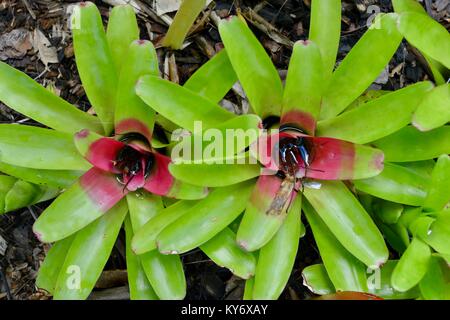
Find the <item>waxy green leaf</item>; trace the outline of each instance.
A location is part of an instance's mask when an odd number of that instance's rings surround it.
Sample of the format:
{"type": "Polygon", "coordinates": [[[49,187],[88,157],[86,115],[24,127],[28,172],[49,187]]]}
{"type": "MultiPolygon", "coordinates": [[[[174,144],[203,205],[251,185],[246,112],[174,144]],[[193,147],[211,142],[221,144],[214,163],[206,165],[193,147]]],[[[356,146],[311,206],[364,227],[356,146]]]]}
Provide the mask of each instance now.
{"type": "Polygon", "coordinates": [[[194,121],[202,121],[202,125],[204,129],[214,127],[225,121],[232,119],[236,116],[207,99],[193,92],[174,83],[152,76],[141,77],[136,87],[136,92],[141,99],[149,106],[156,111],[176,124],[191,131],[194,131],[194,121]]]}
{"type": "Polygon", "coordinates": [[[314,42],[308,41],[300,41],[295,43],[288,70],[283,98],[282,109],[281,123],[290,124],[295,124],[308,132],[309,134],[314,135],[315,129],[316,119],[319,115],[321,106],[322,90],[324,80],[323,75],[323,66],[319,47],[314,42]]]}
{"type": "Polygon", "coordinates": [[[115,67],[116,71],[120,73],[123,64],[127,62],[127,60],[132,60],[127,55],[128,49],[131,42],[139,39],[139,33],[140,33],[134,10],[131,5],[117,5],[111,10],[107,27],[107,33],[106,33],[108,44],[115,67]]]}
{"type": "Polygon", "coordinates": [[[422,205],[425,199],[429,185],[429,180],[409,169],[401,166],[389,163],[385,163],[384,171],[379,175],[375,177],[367,179],[355,180],[353,182],[355,186],[358,190],[363,191],[374,196],[387,200],[403,204],[417,206],[422,205]]]}
{"type": "Polygon", "coordinates": [[[0,100],[11,108],[43,124],[61,132],[74,133],[82,129],[87,128],[93,131],[101,133],[103,129],[99,119],[80,110],[54,94],[37,83],[25,74],[7,65],[6,63],[0,62],[0,100]]]}
{"type": "Polygon", "coordinates": [[[313,208],[308,202],[303,201],[303,210],[310,225],[323,262],[329,277],[334,286],[337,291],[358,291],[362,292],[367,290],[366,268],[362,262],[357,259],[345,249],[313,208]]]}
{"type": "Polygon", "coordinates": [[[331,137],[349,141],[360,144],[364,144],[384,137],[397,131],[411,122],[412,115],[422,99],[433,87],[432,82],[420,82],[400,90],[387,94],[331,119],[325,120],[318,123],[317,135],[331,137]],[[380,124],[380,119],[383,119],[383,125],[380,124]]]}
{"type": "Polygon", "coordinates": [[[167,32],[167,33],[162,42],[163,46],[169,47],[173,49],[181,49],[185,38],[200,12],[202,11],[206,4],[206,0],[183,0],[181,5],[176,14],[174,19],[167,32]]]}
{"type": "Polygon", "coordinates": [[[212,260],[219,266],[228,268],[232,273],[244,279],[249,279],[255,274],[256,262],[255,256],[251,253],[243,251],[237,244],[235,240],[237,235],[229,228],[225,228],[225,229],[208,241],[200,246],[200,249],[212,260]]]}
{"type": "Polygon", "coordinates": [[[432,173],[431,182],[429,190],[423,205],[424,208],[430,211],[438,211],[449,205],[450,201],[450,196],[449,192],[450,188],[450,155],[441,155],[438,159],[432,173]]]}
{"type": "Polygon", "coordinates": [[[217,103],[224,98],[226,94],[237,81],[237,76],[231,64],[225,49],[223,49],[204,64],[188,79],[184,85],[184,87],[199,94],[215,103],[217,103]]]}
{"type": "Polygon", "coordinates": [[[105,130],[106,136],[110,134],[113,128],[115,101],[117,85],[117,71],[114,65],[113,57],[109,48],[100,13],[96,6],[91,2],[83,2],[75,6],[71,19],[71,22],[74,48],[77,68],[84,88],[89,100],[100,119],[105,130]]]}
{"type": "Polygon", "coordinates": [[[391,280],[393,288],[401,292],[407,291],[419,283],[427,271],[431,257],[431,251],[427,244],[417,238],[414,238],[398,262],[392,273],[391,280]]]}
{"type": "Polygon", "coordinates": [[[449,281],[450,273],[448,265],[439,257],[432,257],[429,263],[428,269],[425,275],[422,279],[419,284],[421,294],[425,299],[432,300],[450,300],[450,283],[449,281]]]}
{"type": "MultiPolygon", "coordinates": [[[[142,267],[151,285],[158,297],[164,300],[176,300],[183,299],[186,294],[186,282],[183,267],[179,255],[165,256],[155,250],[138,256],[142,267]]],[[[127,195],[127,201],[129,209],[132,227],[136,231],[160,213],[163,208],[163,205],[161,197],[142,191],[141,192],[127,195]]]]}
{"type": "Polygon", "coordinates": [[[116,100],[115,119],[115,134],[122,134],[132,132],[140,133],[150,141],[152,135],[155,118],[155,112],[144,103],[135,93],[135,85],[141,76],[148,75],[159,76],[158,61],[155,49],[150,41],[137,40],[131,43],[127,48],[127,59],[122,64],[123,66],[120,73],[116,100]]]}
{"type": "Polygon", "coordinates": [[[360,39],[337,68],[331,77],[322,101],[321,119],[329,119],[339,114],[364,92],[379,75],[386,66],[391,58],[394,54],[402,39],[401,34],[397,31],[396,18],[395,14],[382,14],[375,19],[374,23],[364,35],[360,39]]]}
{"type": "Polygon", "coordinates": [[[200,201],[186,213],[181,217],[161,231],[157,238],[157,242],[159,251],[166,254],[183,253],[193,249],[201,245],[216,235],[233,221],[244,209],[249,197],[253,185],[253,181],[227,187],[216,189],[210,193],[208,197],[200,201]]]}
{"type": "Polygon", "coordinates": [[[393,271],[398,263],[398,261],[394,260],[389,260],[378,270],[374,270],[368,278],[369,292],[385,299],[413,299],[418,298],[420,294],[417,286],[403,292],[398,291],[394,289],[391,283],[391,279],[393,271]]]}
{"type": "Polygon", "coordinates": [[[313,264],[315,265],[310,265],[304,268],[302,272],[303,284],[305,286],[311,291],[316,294],[321,295],[330,294],[336,292],[336,291],[331,281],[323,264],[313,264]]]}
{"type": "Polygon", "coordinates": [[[294,186],[286,179],[284,181],[275,175],[260,175],[251,193],[250,199],[246,205],[245,212],[239,227],[236,240],[241,247],[248,251],[254,251],[261,248],[269,242],[279,229],[287,215],[287,210],[289,205],[296,195],[294,191],[294,186]]]}
{"type": "Polygon", "coordinates": [[[450,84],[445,84],[435,88],[426,95],[422,100],[413,116],[413,125],[421,131],[427,131],[444,125],[450,121],[450,84]]]}
{"type": "Polygon", "coordinates": [[[83,171],[65,170],[53,170],[35,169],[17,166],[5,163],[0,161],[0,171],[7,174],[31,183],[53,187],[61,188],[65,188],[71,185],[82,175],[83,171]]]}
{"type": "Polygon", "coordinates": [[[388,258],[388,250],[380,232],[371,218],[356,198],[341,181],[322,181],[320,189],[315,189],[305,188],[304,193],[308,200],[331,231],[345,248],[356,257],[370,267],[377,268],[383,264],[388,258]]]}
{"type": "Polygon", "coordinates": [[[159,234],[164,228],[172,223],[188,212],[193,206],[197,204],[197,201],[191,201],[181,200],[163,209],[153,218],[148,221],[145,225],[135,232],[132,243],[132,248],[135,253],[140,254],[153,250],[157,248],[156,239],[159,234]]]}
{"type": "Polygon", "coordinates": [[[381,220],[383,222],[389,224],[395,224],[398,220],[400,217],[402,213],[404,208],[401,204],[393,202],[388,201],[384,201],[379,199],[379,200],[374,203],[374,211],[381,220]]]}
{"type": "Polygon", "coordinates": [[[180,163],[182,164],[171,164],[169,170],[174,177],[188,183],[199,186],[218,187],[222,187],[234,184],[254,178],[260,175],[261,170],[261,166],[257,164],[240,164],[236,163],[232,164],[223,164],[193,163],[186,164],[180,163]]]}
{"type": "Polygon", "coordinates": [[[245,286],[244,291],[243,300],[252,300],[252,295],[254,283],[254,279],[256,278],[252,277],[254,278],[247,279],[245,282],[245,286]]]}
{"type": "Polygon", "coordinates": [[[141,263],[140,257],[133,252],[131,248],[131,243],[133,235],[133,230],[129,216],[125,221],[126,243],[126,256],[127,272],[130,295],[130,300],[157,300],[158,297],[151,286],[143,269],[141,263]]]}
{"type": "Polygon", "coordinates": [[[64,170],[85,170],[90,167],[89,163],[81,157],[74,145],[73,140],[71,135],[53,130],[30,126],[10,124],[0,124],[0,161],[13,165],[37,169],[64,170]]]}
{"type": "Polygon", "coordinates": [[[295,260],[299,244],[300,232],[300,219],[302,200],[301,195],[298,195],[293,202],[285,220],[280,228],[272,239],[260,250],[256,270],[255,278],[253,288],[252,298],[259,300],[278,299],[285,287],[289,279],[295,260]]]}
{"type": "Polygon", "coordinates": [[[83,228],[104,214],[125,196],[123,186],[118,183],[115,176],[96,169],[91,169],[56,199],[40,216],[33,225],[33,231],[40,241],[45,242],[53,242],[64,238],[83,228]]]}
{"type": "Polygon", "coordinates": [[[226,20],[222,20],[219,25],[219,32],[232,65],[255,113],[264,118],[271,115],[279,115],[281,109],[283,90],[282,82],[275,67],[266,52],[264,48],[243,20],[239,17],[233,17],[226,20]]]}
{"type": "Polygon", "coordinates": [[[438,252],[445,255],[450,255],[450,211],[445,210],[438,213],[435,221],[431,225],[428,231],[426,236],[423,236],[420,238],[438,252]]]}
{"type": "Polygon", "coordinates": [[[36,280],[36,286],[41,289],[45,290],[51,294],[53,294],[56,285],[57,279],[62,268],[66,257],[75,236],[71,236],[53,244],[49,251],[47,253],[45,258],[43,262],[39,268],[38,273],[36,280]]]}
{"type": "Polygon", "coordinates": [[[105,215],[76,234],[67,255],[58,277],[54,293],[54,300],[82,300],[88,297],[107,262],[127,212],[126,202],[123,201],[118,204],[105,215]]]}
{"type": "Polygon", "coordinates": [[[314,0],[311,4],[311,15],[310,22],[309,39],[316,43],[319,46],[323,62],[324,81],[327,81],[332,74],[335,64],[340,40],[341,20],[341,0],[314,0]]]}
{"type": "Polygon", "coordinates": [[[399,162],[416,161],[432,159],[444,154],[450,154],[450,126],[446,125],[427,132],[422,132],[411,126],[406,127],[391,135],[373,142],[374,146],[380,149],[384,152],[386,161],[399,162]]]}
{"type": "Polygon", "coordinates": [[[8,193],[14,185],[18,180],[14,177],[9,176],[5,175],[0,175],[0,214],[6,213],[5,212],[5,198],[8,193]]]}
{"type": "Polygon", "coordinates": [[[59,194],[60,190],[58,189],[35,185],[21,180],[17,180],[11,188],[6,195],[4,199],[4,208],[5,212],[11,211],[34,204],[39,202],[46,201],[55,197],[59,194]]]}
{"type": "Polygon", "coordinates": [[[400,31],[407,40],[409,42],[427,55],[441,63],[450,70],[450,55],[447,53],[450,52],[450,36],[445,27],[427,15],[415,12],[404,12],[399,15],[398,27],[400,31]]]}

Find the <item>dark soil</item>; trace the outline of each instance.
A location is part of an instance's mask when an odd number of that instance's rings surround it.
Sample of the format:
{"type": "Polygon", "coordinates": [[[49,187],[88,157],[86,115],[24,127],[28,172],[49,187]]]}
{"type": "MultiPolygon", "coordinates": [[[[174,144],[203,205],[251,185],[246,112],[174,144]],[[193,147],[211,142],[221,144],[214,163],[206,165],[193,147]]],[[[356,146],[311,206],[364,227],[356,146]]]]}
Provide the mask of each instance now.
{"type": "MultiPolygon", "coordinates": [[[[74,59],[71,36],[68,28],[66,7],[78,1],[26,0],[0,0],[0,59],[24,72],[46,86],[52,86],[57,94],[86,111],[90,107],[78,75],[74,59]],[[56,52],[56,63],[49,63],[46,69],[31,39],[37,29],[41,30],[56,52]]],[[[0,216],[0,248],[7,243],[5,255],[0,249],[0,299],[46,299],[45,294],[37,290],[34,283],[37,271],[49,247],[38,242],[31,231],[31,226],[38,215],[44,210],[48,203],[43,203],[0,216]]],[[[216,1],[214,10],[220,18],[235,13],[237,8],[244,13],[251,9],[274,27],[276,37],[271,38],[253,24],[249,23],[271,56],[281,74],[287,69],[291,52],[289,42],[307,38],[309,26],[310,0],[277,0],[265,1],[266,5],[261,5],[262,1],[237,0],[233,1],[216,1]]],[[[187,279],[189,299],[241,299],[244,282],[225,269],[217,267],[198,249],[183,255],[187,279]]],[[[205,19],[188,39],[192,43],[181,51],[175,53],[177,74],[170,76],[171,80],[178,79],[182,83],[215,52],[222,48],[217,29],[211,19],[205,19]]],[[[402,43],[385,73],[373,84],[373,88],[391,90],[431,77],[420,56],[407,43],[402,43]]],[[[366,30],[366,23],[373,12],[370,5],[375,5],[382,12],[392,11],[390,0],[348,0],[343,2],[342,32],[338,60],[343,58],[366,30]]],[[[124,271],[126,267],[124,257],[124,235],[121,233],[103,276],[96,287],[108,290],[96,289],[95,298],[126,298],[124,271]]],[[[307,227],[306,236],[301,239],[298,257],[288,285],[281,299],[304,299],[313,296],[302,283],[301,272],[304,267],[320,260],[312,235],[307,227]]],[[[152,0],[135,1],[140,4],[139,21],[142,38],[158,43],[168,28],[151,10],[152,0]]],[[[450,24],[450,5],[448,0],[424,0],[424,4],[429,14],[448,28],[450,24]]],[[[37,124],[0,103],[0,122],[37,124]]],[[[235,111],[242,111],[241,99],[231,92],[227,97],[235,111]]],[[[106,2],[96,0],[106,23],[110,8],[106,2]]],[[[165,49],[159,48],[158,53],[163,67],[166,54],[165,49]]]]}

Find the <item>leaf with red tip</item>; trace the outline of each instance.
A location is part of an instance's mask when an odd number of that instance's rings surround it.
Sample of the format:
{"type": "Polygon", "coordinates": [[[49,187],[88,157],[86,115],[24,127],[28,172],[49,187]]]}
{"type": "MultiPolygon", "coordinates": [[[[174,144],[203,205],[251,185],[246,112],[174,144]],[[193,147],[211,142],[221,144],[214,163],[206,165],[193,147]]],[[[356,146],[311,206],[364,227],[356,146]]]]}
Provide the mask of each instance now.
{"type": "Polygon", "coordinates": [[[169,172],[169,165],[172,160],[168,157],[158,153],[154,153],[155,159],[155,166],[152,172],[146,181],[144,188],[148,191],[158,195],[179,199],[192,200],[204,198],[208,193],[207,188],[188,184],[175,179],[169,172]]]}
{"type": "Polygon", "coordinates": [[[94,166],[105,171],[114,173],[118,173],[117,169],[114,168],[114,161],[116,160],[118,152],[125,146],[125,144],[111,138],[103,137],[87,130],[83,130],[75,135],[74,142],[79,152],[94,166]]]}
{"type": "Polygon", "coordinates": [[[122,185],[118,183],[115,176],[111,174],[96,168],[92,168],[87,172],[73,185],[54,201],[41,215],[36,221],[33,227],[33,231],[42,242],[53,242],[64,238],[74,233],[89,224],[110,209],[126,195],[127,190],[124,190],[122,185]]]}
{"type": "Polygon", "coordinates": [[[382,151],[372,148],[337,139],[324,137],[314,137],[293,133],[282,132],[268,137],[263,135],[259,141],[258,158],[266,168],[276,171],[278,168],[277,163],[279,148],[279,144],[280,139],[302,137],[306,143],[305,145],[310,147],[311,164],[306,170],[302,169],[298,176],[306,176],[310,178],[322,180],[337,180],[360,179],[376,176],[383,170],[383,166],[384,156],[382,151]]]}
{"type": "Polygon", "coordinates": [[[242,248],[248,251],[254,251],[264,246],[276,233],[281,226],[287,214],[287,210],[292,197],[294,197],[294,183],[287,180],[284,181],[280,178],[274,175],[261,175],[258,180],[253,190],[244,215],[237,233],[237,241],[242,248]]]}

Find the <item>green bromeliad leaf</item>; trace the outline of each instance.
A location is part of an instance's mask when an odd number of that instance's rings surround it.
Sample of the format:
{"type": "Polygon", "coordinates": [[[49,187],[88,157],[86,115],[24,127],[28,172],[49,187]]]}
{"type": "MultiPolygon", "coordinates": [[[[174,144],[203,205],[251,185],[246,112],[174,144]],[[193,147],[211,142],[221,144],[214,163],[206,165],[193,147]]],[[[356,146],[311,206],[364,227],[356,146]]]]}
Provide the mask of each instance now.
{"type": "Polygon", "coordinates": [[[80,110],[54,94],[40,85],[25,74],[7,65],[6,63],[0,62],[0,100],[11,108],[49,127],[62,132],[73,133],[85,128],[89,129],[95,132],[102,133],[103,129],[99,119],[80,110]]]}
{"type": "Polygon", "coordinates": [[[255,256],[251,253],[243,251],[237,244],[235,240],[237,235],[229,228],[225,228],[225,229],[208,241],[200,246],[200,249],[212,260],[219,266],[228,268],[232,273],[244,279],[249,279],[255,274],[256,262],[255,256]]]}
{"type": "Polygon", "coordinates": [[[450,121],[450,84],[445,84],[435,88],[426,95],[418,106],[418,107],[413,117],[413,125],[421,131],[428,131],[444,125],[450,121]]]}
{"type": "Polygon", "coordinates": [[[211,192],[208,197],[200,201],[180,218],[175,221],[162,230],[157,239],[158,247],[159,251],[166,254],[183,253],[195,248],[201,245],[211,239],[226,227],[241,214],[248,200],[253,183],[251,182],[244,182],[238,185],[216,189],[211,192]]]}
{"type": "Polygon", "coordinates": [[[404,12],[399,15],[398,28],[405,38],[413,45],[430,57],[443,64],[446,68],[450,69],[450,57],[448,53],[450,50],[450,36],[445,27],[427,15],[415,12],[404,12]]]}
{"type": "Polygon", "coordinates": [[[392,286],[397,290],[401,292],[407,291],[417,285],[424,276],[428,269],[430,258],[431,260],[431,251],[428,245],[419,239],[418,238],[414,238],[400,259],[393,271],[391,278],[392,286]]]}
{"type": "Polygon", "coordinates": [[[286,218],[282,225],[275,235],[259,252],[254,283],[253,287],[252,298],[258,300],[278,299],[285,287],[288,281],[294,264],[298,249],[300,233],[302,197],[298,195],[291,205],[286,218]]]}
{"type": "Polygon", "coordinates": [[[323,136],[332,137],[349,141],[356,143],[363,144],[385,137],[395,132],[409,124],[413,113],[416,109],[420,102],[433,87],[432,82],[421,82],[407,87],[403,89],[384,95],[377,99],[371,101],[331,119],[319,122],[317,132],[318,135],[323,136]],[[380,126],[380,119],[383,119],[383,124],[380,126]]]}
{"type": "Polygon", "coordinates": [[[123,63],[127,61],[127,53],[130,43],[139,39],[139,33],[140,33],[134,10],[131,5],[117,5],[111,10],[107,27],[107,32],[106,34],[109,47],[116,70],[120,73],[123,63]]]}
{"type": "Polygon", "coordinates": [[[82,300],[88,297],[95,285],[110,255],[127,212],[127,206],[125,201],[122,201],[105,215],[77,233],[74,238],[58,277],[54,293],[54,300],[82,300]]]}
{"type": "Polygon", "coordinates": [[[163,41],[163,45],[170,48],[175,49],[181,49],[185,38],[200,12],[202,11],[206,4],[206,0],[184,0],[176,14],[174,19],[163,41]]]}
{"type": "MultiPolygon", "coordinates": [[[[397,260],[388,260],[381,268],[369,274],[367,281],[368,281],[369,288],[368,292],[375,295],[389,300],[394,299],[414,299],[420,296],[419,289],[415,287],[405,292],[396,291],[391,284],[391,275],[393,270],[397,264],[397,260]]],[[[321,295],[333,293],[336,291],[329,277],[323,264],[317,264],[306,267],[303,271],[302,274],[304,280],[304,284],[313,292],[321,295]]]]}
{"type": "Polygon", "coordinates": [[[450,273],[448,265],[439,257],[433,256],[430,261],[427,272],[420,282],[419,285],[422,296],[426,299],[431,300],[450,300],[450,283],[447,279],[450,277],[450,273]]]}
{"type": "Polygon", "coordinates": [[[303,284],[305,286],[311,291],[316,294],[321,295],[330,294],[336,292],[336,290],[333,285],[327,273],[325,266],[322,264],[313,264],[315,265],[310,265],[304,268],[302,272],[303,284]]]}
{"type": "Polygon", "coordinates": [[[0,161],[13,165],[18,166],[37,169],[56,170],[87,170],[90,166],[81,156],[77,151],[73,143],[72,135],[53,130],[30,126],[10,124],[0,124],[0,161]]]}
{"type": "Polygon", "coordinates": [[[150,141],[152,136],[153,128],[155,120],[155,112],[144,103],[135,93],[135,85],[141,76],[148,75],[159,76],[158,60],[154,46],[148,41],[139,40],[131,43],[127,48],[127,59],[122,64],[122,69],[119,77],[115,115],[115,134],[123,134],[131,132],[136,132],[141,134],[150,141]]]}
{"type": "Polygon", "coordinates": [[[131,247],[131,243],[133,235],[133,230],[129,216],[125,220],[126,246],[126,259],[128,282],[130,293],[130,300],[158,300],[158,297],[151,286],[147,277],[142,267],[140,257],[133,252],[131,247]]]}
{"type": "Polygon", "coordinates": [[[446,125],[427,132],[422,132],[411,126],[406,127],[389,136],[373,142],[373,145],[382,150],[385,155],[385,160],[395,162],[402,162],[426,160],[435,158],[443,154],[450,154],[450,126],[446,125]]]}
{"type": "Polygon", "coordinates": [[[74,239],[75,235],[59,241],[52,245],[51,249],[47,253],[43,263],[42,264],[39,269],[37,278],[36,279],[36,286],[41,289],[43,289],[52,294],[54,294],[54,290],[56,286],[57,279],[62,268],[68,252],[74,239]]]}
{"type": "Polygon", "coordinates": [[[339,114],[364,92],[379,75],[388,63],[391,58],[394,54],[402,39],[401,34],[397,31],[396,18],[395,14],[383,14],[375,19],[374,23],[351,50],[332,75],[327,89],[324,94],[321,112],[321,119],[329,119],[339,114]]]}
{"type": "MultiPolygon", "coordinates": [[[[158,297],[164,300],[176,300],[183,299],[186,294],[186,282],[183,268],[179,255],[164,256],[156,250],[154,250],[138,256],[145,274],[158,297]]],[[[127,195],[127,199],[133,231],[137,231],[144,225],[158,215],[164,207],[162,201],[161,197],[142,191],[141,192],[127,195]]]]}
{"type": "Polygon", "coordinates": [[[295,44],[289,65],[283,98],[281,124],[295,124],[314,136],[316,120],[319,115],[320,111],[322,95],[322,89],[324,80],[323,75],[323,66],[319,47],[314,42],[308,41],[300,41],[295,44]]]}
{"type": "Polygon", "coordinates": [[[316,43],[320,49],[323,63],[324,80],[327,81],[332,74],[335,64],[339,46],[341,25],[341,0],[316,0],[311,3],[311,14],[309,35],[309,39],[316,43]]]}
{"type": "Polygon", "coordinates": [[[35,185],[21,180],[17,180],[11,188],[6,195],[4,199],[4,208],[5,212],[9,212],[27,206],[54,198],[60,193],[60,189],[41,186],[35,185]]]}
{"type": "Polygon", "coordinates": [[[36,184],[59,188],[65,188],[73,184],[83,173],[82,171],[66,170],[52,170],[36,169],[16,166],[2,162],[0,162],[0,171],[7,174],[25,181],[36,184]]]}
{"type": "Polygon", "coordinates": [[[65,238],[88,225],[104,214],[125,196],[125,193],[122,185],[118,183],[114,175],[95,168],[86,172],[83,176],[56,199],[40,216],[33,225],[33,230],[37,237],[43,242],[53,242],[65,238]]]}
{"type": "Polygon", "coordinates": [[[111,133],[113,128],[115,101],[117,85],[117,71],[114,65],[113,57],[109,48],[100,13],[96,6],[91,2],[83,2],[74,8],[71,22],[76,62],[78,71],[83,85],[90,102],[100,119],[107,135],[111,133]]]}
{"type": "Polygon", "coordinates": [[[387,259],[388,255],[388,250],[380,232],[371,218],[359,202],[343,183],[339,181],[322,181],[320,189],[315,189],[305,188],[304,193],[308,200],[331,231],[345,248],[356,257],[370,267],[377,268],[383,264],[387,259]]]}
{"type": "Polygon", "coordinates": [[[169,167],[171,174],[176,178],[191,184],[200,186],[217,187],[221,187],[234,184],[254,178],[260,175],[261,169],[260,164],[239,164],[235,162],[232,164],[216,164],[202,163],[182,164],[184,163],[176,164],[171,164],[169,167]]]}
{"type": "Polygon", "coordinates": [[[176,124],[191,131],[194,131],[194,122],[201,120],[204,129],[215,127],[225,121],[232,119],[236,116],[207,99],[193,92],[174,83],[152,76],[141,77],[136,87],[136,93],[146,104],[156,111],[176,124]]]}
{"type": "Polygon", "coordinates": [[[191,201],[181,200],[161,210],[155,217],[151,219],[135,232],[132,243],[132,249],[136,254],[140,254],[151,251],[157,248],[156,238],[162,230],[173,222],[177,220],[189,211],[199,201],[191,201]]]}
{"type": "Polygon", "coordinates": [[[304,201],[303,206],[303,210],[310,225],[323,262],[328,275],[335,289],[339,291],[350,291],[367,292],[366,266],[347,251],[336,238],[315,210],[308,202],[304,201]]]}
{"type": "Polygon", "coordinates": [[[185,83],[184,87],[199,94],[217,104],[226,94],[237,80],[237,76],[231,64],[225,49],[223,49],[199,68],[185,83]]]}
{"type": "Polygon", "coordinates": [[[385,167],[381,174],[375,177],[367,179],[355,180],[353,182],[356,188],[359,190],[383,199],[407,205],[419,206],[423,204],[429,187],[430,180],[405,167],[389,163],[385,163],[385,167]]]}
{"type": "Polygon", "coordinates": [[[450,196],[449,192],[450,188],[450,159],[449,155],[443,155],[438,158],[432,174],[430,187],[426,198],[424,202],[423,206],[426,210],[433,211],[438,211],[449,205],[450,201],[450,196]]]}
{"type": "Polygon", "coordinates": [[[226,49],[228,56],[241,84],[243,87],[249,100],[254,112],[262,118],[272,115],[279,115],[281,107],[283,90],[281,80],[275,67],[259,41],[241,18],[237,17],[233,17],[230,19],[221,21],[219,25],[219,32],[226,49]]]}

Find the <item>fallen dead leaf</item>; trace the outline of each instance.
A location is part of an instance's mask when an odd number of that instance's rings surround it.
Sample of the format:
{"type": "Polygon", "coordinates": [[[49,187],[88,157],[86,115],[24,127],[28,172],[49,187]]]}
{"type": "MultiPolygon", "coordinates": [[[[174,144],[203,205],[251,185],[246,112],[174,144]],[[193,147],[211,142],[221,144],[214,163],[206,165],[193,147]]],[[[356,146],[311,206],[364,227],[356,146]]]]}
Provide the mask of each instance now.
{"type": "Polygon", "coordinates": [[[27,52],[33,48],[31,32],[23,28],[18,28],[20,29],[15,29],[8,33],[6,33],[0,36],[0,60],[15,59],[19,59],[24,57],[27,53],[27,52]]]}
{"type": "Polygon", "coordinates": [[[43,62],[46,67],[51,63],[59,63],[59,61],[56,48],[52,46],[50,42],[40,29],[35,29],[34,33],[33,46],[38,52],[39,59],[43,62]]]}

